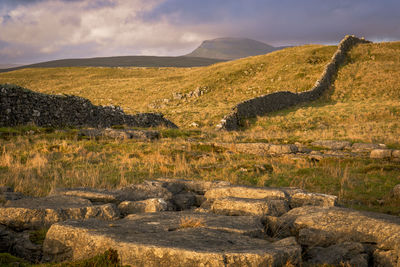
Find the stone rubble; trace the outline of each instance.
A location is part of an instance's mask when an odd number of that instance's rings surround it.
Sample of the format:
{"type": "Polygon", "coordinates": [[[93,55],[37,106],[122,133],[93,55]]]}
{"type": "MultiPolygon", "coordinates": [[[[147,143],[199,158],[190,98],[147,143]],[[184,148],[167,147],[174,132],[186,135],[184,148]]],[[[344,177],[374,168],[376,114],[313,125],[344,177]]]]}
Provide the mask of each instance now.
{"type": "Polygon", "coordinates": [[[36,92],[14,85],[4,84],[0,84],[0,126],[10,126],[25,125],[31,123],[43,127],[63,127],[67,126],[105,128],[115,125],[127,125],[131,127],[152,127],[163,126],[173,128],[178,128],[175,124],[164,118],[162,114],[150,113],[141,113],[133,115],[125,114],[123,110],[117,106],[95,106],[87,99],[81,97],[68,95],[49,95],[36,92]]]}
{"type": "MultiPolygon", "coordinates": [[[[159,179],[129,186],[115,190],[92,189],[88,188],[56,189],[48,197],[38,198],[23,197],[16,200],[8,200],[0,209],[0,252],[8,252],[22,257],[32,262],[55,262],[88,258],[111,248],[117,249],[123,264],[134,266],[281,266],[289,263],[295,266],[307,264],[323,264],[359,266],[400,266],[400,217],[359,211],[338,207],[336,196],[307,192],[298,188],[270,188],[230,185],[226,182],[218,182],[175,179],[159,179]],[[24,242],[33,230],[49,227],[43,246],[24,242]]],[[[1,188],[8,192],[13,190],[1,188]]]]}
{"type": "Polygon", "coordinates": [[[331,140],[318,140],[307,145],[296,142],[296,144],[282,144],[260,143],[215,143],[209,144],[215,147],[220,147],[235,152],[265,156],[287,156],[294,160],[303,158],[313,161],[319,161],[328,158],[340,158],[369,157],[373,159],[383,159],[396,162],[400,162],[400,150],[392,149],[387,148],[385,144],[357,143],[353,143],[347,141],[331,140]]]}

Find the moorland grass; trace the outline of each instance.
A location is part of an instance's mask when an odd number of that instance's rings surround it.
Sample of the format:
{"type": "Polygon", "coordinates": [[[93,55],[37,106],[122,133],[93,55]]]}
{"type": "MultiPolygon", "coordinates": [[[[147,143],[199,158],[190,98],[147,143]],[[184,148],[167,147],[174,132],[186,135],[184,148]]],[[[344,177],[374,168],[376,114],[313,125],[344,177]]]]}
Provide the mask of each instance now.
{"type": "MultiPolygon", "coordinates": [[[[400,182],[399,178],[400,163],[366,158],[338,159],[324,159],[318,162],[293,159],[289,157],[268,157],[237,152],[233,149],[226,149],[214,146],[209,140],[220,141],[228,137],[210,137],[208,132],[195,133],[191,136],[181,136],[165,138],[152,142],[129,140],[99,139],[87,139],[79,137],[76,130],[57,130],[52,133],[40,133],[7,136],[0,139],[0,185],[12,186],[18,191],[35,196],[46,196],[53,188],[68,187],[88,187],[113,189],[141,182],[147,179],[167,178],[179,178],[203,180],[224,180],[236,184],[279,187],[290,186],[303,188],[309,191],[337,195],[342,205],[363,209],[379,211],[400,215],[399,203],[389,200],[391,189],[400,182]]],[[[242,135],[231,135],[229,141],[237,142],[243,139],[242,135]]]]}
{"type": "Polygon", "coordinates": [[[40,92],[74,94],[89,98],[94,103],[120,105],[129,113],[154,111],[149,105],[158,104],[156,111],[165,113],[167,117],[182,127],[178,130],[160,129],[162,139],[152,142],[128,140],[90,139],[79,137],[76,129],[56,130],[30,127],[0,128],[0,185],[13,186],[17,191],[36,196],[43,196],[56,187],[74,187],[81,186],[103,188],[116,188],[148,179],[163,177],[208,180],[225,180],[232,183],[262,186],[297,186],[310,191],[338,195],[342,205],[358,208],[400,214],[399,202],[388,200],[390,189],[400,182],[398,163],[365,158],[351,159],[326,159],[319,162],[295,161],[285,157],[272,158],[229,151],[212,146],[212,142],[254,142],[293,143],[297,141],[308,144],[317,139],[337,139],[358,142],[384,143],[393,148],[400,148],[400,124],[398,120],[400,112],[400,42],[358,45],[351,50],[349,58],[340,70],[332,90],[317,101],[270,114],[264,117],[248,120],[246,129],[236,132],[216,132],[213,128],[226,112],[238,102],[258,95],[281,90],[302,91],[310,89],[337,47],[312,45],[285,49],[266,55],[247,58],[200,68],[81,68],[29,69],[0,74],[0,83],[14,83],[40,92]],[[207,87],[210,91],[201,97],[187,100],[172,100],[172,92],[190,92],[197,87],[207,87]],[[195,130],[187,128],[194,121],[201,125],[195,130]]]}

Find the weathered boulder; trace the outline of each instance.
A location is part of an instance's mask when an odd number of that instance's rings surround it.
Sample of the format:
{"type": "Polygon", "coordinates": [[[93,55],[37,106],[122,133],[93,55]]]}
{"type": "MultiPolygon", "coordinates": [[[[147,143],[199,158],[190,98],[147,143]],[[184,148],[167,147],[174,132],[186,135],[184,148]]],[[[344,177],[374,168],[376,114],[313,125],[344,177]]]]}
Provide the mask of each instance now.
{"type": "Polygon", "coordinates": [[[355,242],[376,244],[377,248],[387,250],[395,250],[400,253],[400,217],[383,214],[357,211],[349,209],[336,207],[327,207],[305,206],[293,209],[280,217],[276,223],[282,227],[297,235],[300,244],[312,247],[315,246],[327,247],[332,245],[349,241],[355,242]]]}
{"type": "Polygon", "coordinates": [[[388,149],[373,149],[370,154],[370,158],[379,159],[390,159],[392,154],[392,150],[388,149]]]}
{"type": "Polygon", "coordinates": [[[85,220],[90,218],[94,218],[106,220],[113,220],[119,217],[118,212],[114,204],[94,205],[88,200],[76,197],[58,196],[51,196],[53,197],[35,198],[26,198],[13,201],[9,201],[2,207],[0,207],[0,223],[5,225],[13,229],[21,230],[26,229],[40,229],[44,227],[48,227],[54,223],[71,219],[76,220],[85,220]]]}
{"type": "Polygon", "coordinates": [[[296,153],[298,152],[298,148],[296,145],[292,144],[271,144],[269,147],[268,152],[271,154],[289,154],[296,153]]]}
{"type": "Polygon", "coordinates": [[[121,202],[118,206],[119,211],[123,215],[139,213],[157,212],[164,211],[168,210],[168,204],[164,199],[160,198],[151,198],[153,199],[149,199],[138,201],[125,201],[121,202]]]}
{"type": "Polygon", "coordinates": [[[198,206],[198,200],[196,196],[197,195],[192,192],[183,192],[173,196],[171,201],[175,206],[178,211],[190,209],[193,207],[198,206]]]}
{"type": "Polygon", "coordinates": [[[317,140],[319,141],[312,142],[311,145],[325,148],[333,150],[342,150],[346,148],[350,148],[351,144],[351,143],[347,141],[329,140],[317,140]]]}
{"type": "Polygon", "coordinates": [[[72,196],[81,198],[89,200],[92,202],[99,203],[117,203],[121,201],[117,198],[117,194],[109,191],[105,190],[90,188],[85,188],[81,187],[83,188],[62,188],[54,189],[50,194],[50,196],[72,196]]]}
{"type": "Polygon", "coordinates": [[[208,181],[192,180],[178,179],[174,179],[160,178],[162,179],[157,179],[157,182],[161,182],[163,187],[164,187],[174,194],[178,193],[185,190],[193,192],[199,194],[204,194],[204,193],[212,188],[221,187],[230,185],[230,183],[225,181],[208,181]]]}
{"type": "Polygon", "coordinates": [[[289,208],[287,201],[278,199],[277,200],[253,199],[243,198],[227,197],[217,199],[212,203],[211,207],[211,211],[217,214],[220,214],[233,216],[242,215],[263,216],[267,215],[274,216],[279,216],[287,212],[289,208]]]}
{"type": "Polygon", "coordinates": [[[370,152],[375,149],[383,149],[387,147],[383,144],[364,143],[354,143],[351,147],[351,151],[354,152],[358,153],[365,152],[370,152]]]}
{"type": "Polygon", "coordinates": [[[39,244],[35,244],[31,242],[30,237],[31,231],[16,232],[0,224],[0,253],[5,252],[30,261],[31,262],[37,263],[41,260],[42,256],[42,246],[39,244]]]}
{"type": "Polygon", "coordinates": [[[292,144],[279,144],[257,143],[237,143],[233,144],[225,143],[219,143],[214,145],[219,146],[234,150],[241,153],[260,155],[279,154],[277,155],[284,154],[289,154],[296,153],[298,152],[298,148],[296,145],[292,144]]]}
{"type": "Polygon", "coordinates": [[[308,258],[307,263],[312,264],[328,264],[338,266],[342,265],[346,266],[346,264],[350,266],[364,267],[368,267],[369,256],[365,248],[361,243],[351,242],[346,242],[334,245],[325,248],[321,247],[313,247],[307,250],[305,257],[308,258]]]}
{"type": "MultiPolygon", "coordinates": [[[[108,248],[118,248],[123,264],[129,264],[133,266],[281,266],[290,260],[297,265],[301,260],[301,247],[292,239],[274,243],[261,239],[242,234],[243,230],[249,228],[249,217],[230,217],[205,214],[198,214],[182,213],[182,217],[175,213],[169,212],[129,216],[112,224],[96,220],[81,222],[68,221],[53,225],[49,230],[43,247],[46,260],[54,261],[73,260],[87,258],[102,252],[108,248]],[[188,216],[194,216],[196,220],[200,220],[200,224],[196,226],[185,225],[179,220],[188,216]]],[[[251,228],[256,227],[253,222],[251,228]]]]}
{"type": "Polygon", "coordinates": [[[135,184],[113,191],[117,196],[117,197],[121,202],[126,200],[133,201],[143,200],[153,198],[161,198],[165,200],[168,200],[172,198],[172,193],[167,189],[163,187],[162,183],[155,181],[146,181],[141,184],[135,184]]]}
{"type": "Polygon", "coordinates": [[[317,193],[311,193],[298,188],[281,188],[289,195],[289,199],[290,207],[294,208],[307,205],[318,206],[336,206],[337,204],[337,196],[330,195],[317,193]]]}
{"type": "Polygon", "coordinates": [[[215,199],[229,197],[243,198],[260,199],[284,199],[288,196],[283,190],[276,188],[255,187],[243,186],[227,186],[225,187],[213,188],[209,190],[204,194],[207,199],[215,199]]]}
{"type": "Polygon", "coordinates": [[[159,131],[151,130],[126,129],[111,129],[113,128],[99,129],[90,128],[88,129],[83,129],[79,131],[79,135],[81,136],[85,136],[93,138],[104,137],[106,137],[116,139],[130,139],[147,140],[151,140],[160,138],[160,134],[159,131]]]}

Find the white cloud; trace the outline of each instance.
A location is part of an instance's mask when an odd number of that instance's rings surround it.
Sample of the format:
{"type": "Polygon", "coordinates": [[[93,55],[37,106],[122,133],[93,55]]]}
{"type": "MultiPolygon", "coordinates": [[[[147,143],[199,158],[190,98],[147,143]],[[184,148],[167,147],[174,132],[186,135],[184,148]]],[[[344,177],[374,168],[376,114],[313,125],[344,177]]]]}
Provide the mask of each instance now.
{"type": "MultiPolygon", "coordinates": [[[[171,55],[189,46],[194,46],[206,37],[198,34],[182,27],[171,25],[166,17],[161,17],[155,21],[147,22],[142,17],[142,13],[151,11],[165,0],[110,0],[108,5],[99,5],[92,8],[93,0],[73,1],[48,0],[27,5],[21,5],[8,12],[9,20],[0,24],[0,41],[6,42],[14,47],[31,47],[24,53],[49,54],[47,55],[57,54],[62,57],[62,52],[65,47],[75,46],[77,50],[84,45],[88,56],[109,56],[123,54],[148,54],[157,55],[164,54],[171,55]]],[[[0,56],[11,58],[22,56],[11,51],[2,49],[0,56]]]]}

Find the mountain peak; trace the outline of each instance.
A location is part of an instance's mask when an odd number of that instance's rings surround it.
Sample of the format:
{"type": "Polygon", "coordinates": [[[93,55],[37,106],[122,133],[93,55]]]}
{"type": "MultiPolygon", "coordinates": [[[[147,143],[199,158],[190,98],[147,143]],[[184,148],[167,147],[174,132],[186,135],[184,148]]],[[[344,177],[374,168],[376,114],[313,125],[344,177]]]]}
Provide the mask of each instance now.
{"type": "Polygon", "coordinates": [[[218,59],[229,60],[258,55],[265,54],[274,51],[278,49],[265,43],[258,41],[246,38],[225,37],[209,40],[203,41],[201,45],[188,55],[187,56],[195,57],[212,58],[218,59]]]}

